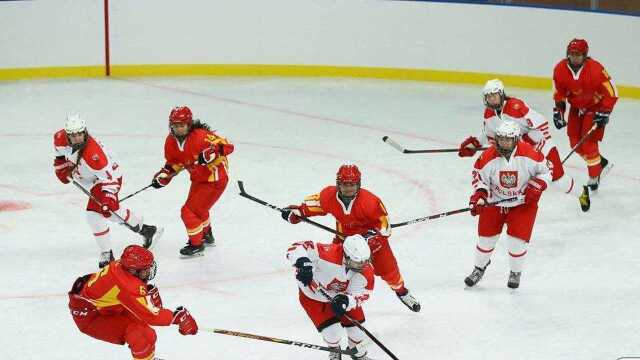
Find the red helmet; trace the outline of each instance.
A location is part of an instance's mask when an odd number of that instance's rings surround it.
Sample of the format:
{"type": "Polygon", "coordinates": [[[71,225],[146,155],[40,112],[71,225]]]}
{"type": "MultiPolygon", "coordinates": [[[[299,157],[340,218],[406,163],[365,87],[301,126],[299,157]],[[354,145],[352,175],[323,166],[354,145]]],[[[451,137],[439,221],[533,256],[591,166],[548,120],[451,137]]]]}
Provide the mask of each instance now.
{"type": "Polygon", "coordinates": [[[567,49],[567,55],[571,52],[575,52],[580,53],[586,56],[588,52],[588,44],[586,40],[582,39],[574,39],[568,44],[567,49]]]}
{"type": "Polygon", "coordinates": [[[356,165],[349,165],[345,164],[340,167],[336,175],[336,182],[341,183],[355,183],[360,184],[361,180],[361,173],[356,165]]]}
{"type": "Polygon", "coordinates": [[[124,250],[120,258],[120,263],[125,270],[144,270],[149,268],[153,266],[154,262],[154,256],[150,251],[139,245],[128,245],[124,250]]]}
{"type": "Polygon", "coordinates": [[[186,106],[177,106],[172,109],[169,117],[169,121],[170,125],[178,123],[184,123],[191,126],[193,121],[193,116],[191,110],[186,106]]]}

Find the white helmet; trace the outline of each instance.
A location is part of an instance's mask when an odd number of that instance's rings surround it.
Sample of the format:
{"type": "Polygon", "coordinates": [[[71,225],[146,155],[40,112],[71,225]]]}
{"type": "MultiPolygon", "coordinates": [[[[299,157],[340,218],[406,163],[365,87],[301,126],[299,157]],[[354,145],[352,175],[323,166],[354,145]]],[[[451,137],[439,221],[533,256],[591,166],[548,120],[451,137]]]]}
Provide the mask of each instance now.
{"type": "Polygon", "coordinates": [[[349,268],[356,270],[362,269],[365,263],[369,261],[371,254],[371,252],[367,242],[362,235],[357,235],[355,236],[351,236],[346,239],[343,244],[344,253],[345,257],[345,265],[349,268]]]}
{"type": "Polygon", "coordinates": [[[493,79],[488,81],[487,81],[483,89],[483,101],[485,105],[490,108],[499,109],[501,108],[504,101],[506,97],[504,86],[501,80],[497,79],[493,79]],[[493,105],[488,103],[487,99],[487,95],[496,94],[496,93],[500,95],[501,101],[499,106],[493,105]]]}
{"type": "Polygon", "coordinates": [[[498,128],[496,131],[496,147],[500,155],[508,159],[512,153],[516,146],[518,139],[520,136],[520,128],[515,122],[511,121],[504,121],[498,128]],[[508,138],[512,140],[508,142],[502,140],[503,138],[508,138]]]}
{"type": "Polygon", "coordinates": [[[496,136],[512,138],[518,138],[520,135],[520,129],[518,125],[514,122],[512,121],[504,121],[498,128],[496,131],[496,136]]]}
{"type": "Polygon", "coordinates": [[[67,115],[64,129],[67,134],[73,134],[83,132],[86,130],[86,124],[84,120],[76,113],[67,115]]]}

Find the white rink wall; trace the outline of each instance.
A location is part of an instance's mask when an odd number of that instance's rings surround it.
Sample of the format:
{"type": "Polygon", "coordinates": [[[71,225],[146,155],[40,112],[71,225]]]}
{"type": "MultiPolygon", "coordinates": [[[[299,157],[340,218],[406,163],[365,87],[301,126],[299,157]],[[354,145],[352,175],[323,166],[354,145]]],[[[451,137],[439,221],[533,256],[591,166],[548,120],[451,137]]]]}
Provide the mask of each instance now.
{"type": "MultiPolygon", "coordinates": [[[[398,1],[356,1],[342,2],[318,0],[232,1],[110,0],[111,56],[113,65],[154,64],[268,64],[358,66],[467,71],[550,77],[553,65],[563,56],[567,42],[574,37],[588,38],[592,55],[605,64],[618,84],[640,86],[640,48],[632,36],[640,34],[640,18],[631,16],[521,7],[398,1]]],[[[99,65],[104,62],[103,0],[51,0],[30,2],[0,2],[0,68],[99,65]]]]}

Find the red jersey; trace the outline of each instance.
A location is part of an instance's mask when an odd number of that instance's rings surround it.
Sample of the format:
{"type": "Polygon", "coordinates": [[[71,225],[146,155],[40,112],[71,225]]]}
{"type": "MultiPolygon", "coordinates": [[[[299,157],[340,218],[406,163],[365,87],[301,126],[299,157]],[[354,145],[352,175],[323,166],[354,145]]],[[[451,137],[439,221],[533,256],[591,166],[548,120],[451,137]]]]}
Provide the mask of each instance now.
{"type": "Polygon", "coordinates": [[[217,135],[213,132],[200,128],[196,128],[191,131],[181,143],[177,138],[171,134],[166,137],[164,149],[167,165],[172,167],[176,171],[186,168],[189,172],[191,181],[198,182],[214,182],[227,177],[228,167],[227,155],[233,152],[234,146],[224,138],[217,135]],[[215,159],[210,163],[205,165],[199,165],[197,162],[199,154],[204,150],[212,146],[218,146],[222,144],[223,153],[217,155],[215,159]]]}
{"type": "Polygon", "coordinates": [[[336,186],[328,186],[319,193],[306,197],[300,208],[301,214],[308,217],[313,216],[322,216],[328,214],[333,215],[336,220],[336,230],[339,232],[348,236],[359,234],[364,235],[370,230],[377,230],[381,235],[386,237],[390,236],[391,230],[388,218],[388,214],[381,200],[375,195],[364,188],[360,188],[355,198],[346,206],[338,197],[338,190],[336,186]]]}
{"type": "Polygon", "coordinates": [[[122,314],[126,312],[148,325],[159,326],[166,326],[171,325],[173,318],[173,312],[167,309],[155,307],[147,294],[147,287],[145,283],[122,268],[118,261],[113,261],[99,272],[92,274],[78,295],[93,304],[101,314],[110,315],[122,314]]]}
{"type": "Polygon", "coordinates": [[[574,73],[569,66],[568,59],[563,59],[554,67],[553,80],[555,90],[553,99],[557,102],[567,100],[572,107],[586,111],[606,111],[611,112],[618,98],[617,90],[611,77],[599,62],[590,58],[586,58],[583,65],[577,73],[574,73]]]}

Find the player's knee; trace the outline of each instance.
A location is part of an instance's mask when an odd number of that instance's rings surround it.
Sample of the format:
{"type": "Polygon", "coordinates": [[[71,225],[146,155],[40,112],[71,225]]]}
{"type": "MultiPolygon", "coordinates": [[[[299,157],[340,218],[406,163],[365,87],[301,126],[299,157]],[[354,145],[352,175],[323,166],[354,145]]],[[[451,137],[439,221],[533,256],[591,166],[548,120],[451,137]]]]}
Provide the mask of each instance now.
{"type": "Polygon", "coordinates": [[[127,329],[127,332],[125,336],[125,340],[129,347],[134,358],[146,358],[154,352],[155,348],[155,344],[157,337],[155,331],[149,326],[135,323],[130,325],[127,329]]]}
{"type": "Polygon", "coordinates": [[[339,323],[335,323],[325,328],[321,332],[322,336],[325,342],[331,346],[336,346],[340,344],[341,337],[341,327],[339,323]]]}

